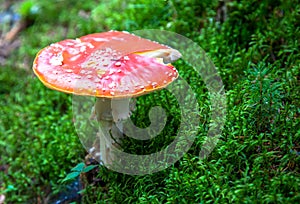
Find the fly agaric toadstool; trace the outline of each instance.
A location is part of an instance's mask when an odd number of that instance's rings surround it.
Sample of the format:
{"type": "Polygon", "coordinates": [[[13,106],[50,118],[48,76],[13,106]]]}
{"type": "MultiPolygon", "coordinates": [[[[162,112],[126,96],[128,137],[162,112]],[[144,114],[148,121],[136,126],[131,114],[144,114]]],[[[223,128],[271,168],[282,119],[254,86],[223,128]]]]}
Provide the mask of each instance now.
{"type": "Polygon", "coordinates": [[[41,50],[37,55],[33,64],[33,71],[45,86],[58,91],[80,95],[84,95],[97,97],[94,112],[100,125],[100,149],[101,159],[104,164],[111,163],[114,157],[109,154],[110,148],[114,141],[108,140],[113,123],[123,119],[127,119],[130,115],[131,111],[128,107],[130,98],[145,94],[155,90],[164,88],[178,77],[178,72],[170,63],[181,57],[181,54],[176,50],[169,47],[134,35],[127,32],[113,31],[91,34],[73,40],[71,39],[64,40],[53,44],[41,50]],[[116,104],[112,108],[111,99],[116,99],[116,104]]]}

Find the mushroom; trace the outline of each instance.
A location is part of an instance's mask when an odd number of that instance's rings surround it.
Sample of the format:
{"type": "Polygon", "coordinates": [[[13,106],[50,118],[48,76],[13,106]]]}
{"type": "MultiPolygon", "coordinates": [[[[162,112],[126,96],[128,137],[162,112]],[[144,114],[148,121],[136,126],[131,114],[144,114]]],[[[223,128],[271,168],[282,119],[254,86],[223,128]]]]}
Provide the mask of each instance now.
{"type": "MultiPolygon", "coordinates": [[[[75,39],[67,39],[53,44],[41,50],[37,55],[33,64],[33,70],[36,75],[44,85],[52,89],[67,93],[97,97],[95,105],[92,111],[98,120],[100,126],[98,134],[100,138],[100,159],[105,164],[110,164],[113,160],[113,156],[110,152],[111,146],[117,144],[111,137],[111,132],[113,124],[130,117],[132,109],[129,106],[131,97],[136,97],[165,87],[178,77],[178,71],[169,63],[181,57],[181,54],[176,50],[169,47],[134,35],[127,32],[115,31],[91,34],[75,39]],[[114,105],[112,105],[112,99],[114,99],[114,105]]],[[[116,137],[122,137],[122,130],[120,130],[116,137]]]]}

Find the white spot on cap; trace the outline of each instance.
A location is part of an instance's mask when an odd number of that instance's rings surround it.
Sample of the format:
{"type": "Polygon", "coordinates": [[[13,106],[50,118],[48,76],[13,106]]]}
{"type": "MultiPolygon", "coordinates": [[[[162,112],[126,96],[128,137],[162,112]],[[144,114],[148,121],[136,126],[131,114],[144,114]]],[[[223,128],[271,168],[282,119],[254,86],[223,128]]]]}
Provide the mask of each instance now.
{"type": "Polygon", "coordinates": [[[124,41],[124,38],[114,37],[113,37],[110,39],[120,41],[124,41]]]}
{"type": "Polygon", "coordinates": [[[112,88],[116,87],[116,83],[113,82],[108,85],[108,87],[112,89],[112,88]]]}
{"type": "Polygon", "coordinates": [[[127,56],[124,56],[124,60],[129,60],[131,59],[127,56]]]}
{"type": "Polygon", "coordinates": [[[121,61],[120,63],[119,61],[115,63],[115,66],[121,66],[121,61]]]}
{"type": "Polygon", "coordinates": [[[80,52],[82,52],[86,51],[86,46],[82,46],[81,48],[80,46],[80,52]]]}
{"type": "Polygon", "coordinates": [[[108,39],[102,38],[94,38],[92,39],[97,42],[101,42],[110,41],[108,39]]]}
{"type": "Polygon", "coordinates": [[[72,57],[71,56],[70,61],[75,61],[79,58],[80,58],[81,55],[76,55],[72,57]]]}
{"type": "Polygon", "coordinates": [[[94,48],[94,45],[90,44],[92,43],[87,43],[87,46],[92,49],[94,48]]]}
{"type": "Polygon", "coordinates": [[[58,66],[63,64],[62,61],[63,63],[63,58],[62,54],[57,54],[59,55],[53,56],[50,60],[50,64],[54,66],[58,66]]]}
{"type": "Polygon", "coordinates": [[[67,51],[71,54],[74,55],[79,54],[79,51],[78,50],[73,48],[69,48],[67,51]]]}
{"type": "MultiPolygon", "coordinates": [[[[66,45],[69,46],[73,46],[75,44],[72,42],[67,42],[66,45]]],[[[52,47],[52,44],[51,45],[52,47]]]]}

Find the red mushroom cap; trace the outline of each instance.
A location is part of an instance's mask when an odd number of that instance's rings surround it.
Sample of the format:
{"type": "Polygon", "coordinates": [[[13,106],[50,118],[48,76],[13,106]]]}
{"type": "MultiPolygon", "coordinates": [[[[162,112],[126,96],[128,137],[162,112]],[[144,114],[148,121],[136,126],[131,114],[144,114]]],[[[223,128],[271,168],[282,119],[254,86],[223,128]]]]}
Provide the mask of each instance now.
{"type": "Polygon", "coordinates": [[[117,98],[136,96],[158,89],[165,87],[178,77],[178,71],[170,64],[164,64],[162,59],[148,56],[142,53],[153,52],[157,50],[164,50],[172,52],[173,49],[155,42],[125,32],[113,31],[108,32],[87,35],[75,40],[68,39],[51,45],[41,50],[37,55],[34,61],[33,70],[40,80],[48,87],[63,92],[81,95],[89,95],[98,97],[117,98]]]}

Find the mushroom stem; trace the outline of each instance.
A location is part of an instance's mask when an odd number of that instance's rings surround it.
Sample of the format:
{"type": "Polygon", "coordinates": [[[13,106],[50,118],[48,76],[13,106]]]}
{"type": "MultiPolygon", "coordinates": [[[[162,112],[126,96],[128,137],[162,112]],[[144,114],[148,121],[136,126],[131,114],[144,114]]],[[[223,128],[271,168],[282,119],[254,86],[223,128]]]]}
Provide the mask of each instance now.
{"type": "Polygon", "coordinates": [[[99,120],[99,129],[97,135],[97,137],[99,137],[100,144],[99,146],[100,150],[99,159],[103,164],[111,164],[113,158],[110,153],[111,147],[112,146],[114,142],[110,135],[110,131],[112,126],[112,122],[110,121],[101,120],[100,122],[99,120]]]}
{"type": "Polygon", "coordinates": [[[117,146],[121,142],[120,140],[123,136],[123,129],[122,120],[129,118],[133,109],[130,103],[130,98],[120,99],[97,98],[94,111],[95,111],[96,116],[99,123],[99,130],[97,136],[99,136],[100,144],[100,159],[104,164],[112,164],[113,160],[114,160],[114,156],[111,150],[112,149],[112,145],[117,146]]]}

